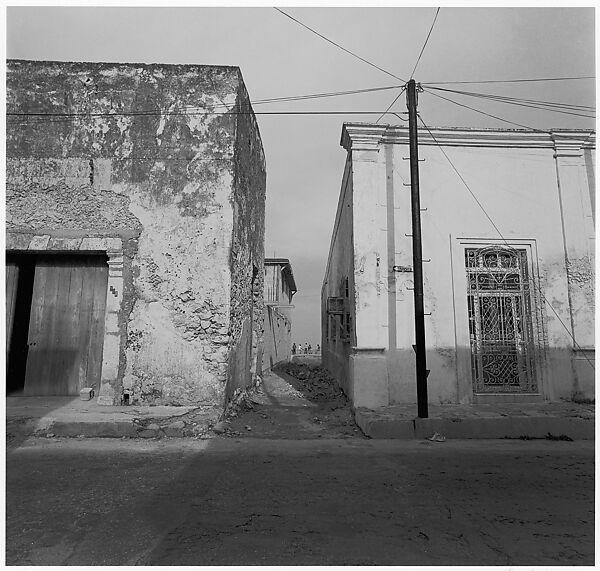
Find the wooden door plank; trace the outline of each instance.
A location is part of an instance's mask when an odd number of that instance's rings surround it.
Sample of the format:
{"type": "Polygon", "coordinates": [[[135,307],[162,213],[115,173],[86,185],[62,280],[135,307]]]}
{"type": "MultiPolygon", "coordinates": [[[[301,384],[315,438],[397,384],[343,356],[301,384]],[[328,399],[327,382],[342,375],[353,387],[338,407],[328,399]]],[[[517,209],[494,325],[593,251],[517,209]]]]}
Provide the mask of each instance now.
{"type": "Polygon", "coordinates": [[[47,381],[45,377],[46,373],[45,369],[48,338],[51,328],[46,317],[47,307],[55,301],[57,287],[57,275],[45,262],[41,261],[35,267],[31,312],[28,336],[28,352],[24,391],[24,395],[42,395],[46,394],[47,381]]]}
{"type": "Polygon", "coordinates": [[[97,393],[100,386],[103,351],[104,333],[106,301],[108,274],[108,264],[104,261],[99,259],[89,276],[93,279],[93,300],[88,351],[87,386],[94,386],[97,393]]]}
{"type": "Polygon", "coordinates": [[[45,377],[47,381],[46,394],[57,395],[68,395],[65,371],[61,366],[63,362],[68,361],[70,352],[66,335],[66,328],[68,321],[68,303],[70,280],[70,268],[67,260],[57,257],[53,262],[52,270],[56,275],[57,290],[54,305],[45,307],[45,317],[49,326],[49,335],[47,339],[45,363],[45,377]]]}
{"type": "Polygon", "coordinates": [[[81,297],[83,288],[84,270],[81,259],[76,263],[71,265],[70,270],[69,293],[67,301],[67,315],[64,323],[65,329],[65,345],[68,346],[68,352],[64,354],[64,360],[61,365],[65,372],[65,386],[66,394],[71,395],[78,395],[80,390],[79,379],[79,372],[81,356],[79,337],[80,329],[81,305],[81,297]]]}
{"type": "Polygon", "coordinates": [[[19,266],[14,262],[7,262],[6,267],[6,352],[7,364],[9,354],[14,321],[14,317],[17,293],[17,287],[19,275],[19,266]]]}

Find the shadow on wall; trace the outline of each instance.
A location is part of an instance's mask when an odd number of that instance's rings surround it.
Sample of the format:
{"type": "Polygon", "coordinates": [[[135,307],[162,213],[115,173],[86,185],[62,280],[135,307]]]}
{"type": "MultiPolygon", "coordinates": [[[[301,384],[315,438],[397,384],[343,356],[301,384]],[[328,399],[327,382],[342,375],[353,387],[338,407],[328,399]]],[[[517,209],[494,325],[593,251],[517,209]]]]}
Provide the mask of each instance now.
{"type": "MultiPolygon", "coordinates": [[[[497,399],[505,400],[522,395],[538,395],[537,400],[554,402],[563,400],[587,403],[595,402],[595,376],[593,351],[575,351],[565,348],[549,348],[544,351],[533,350],[529,376],[524,371],[512,384],[507,382],[503,371],[508,371],[517,364],[525,370],[524,359],[519,357],[517,361],[506,360],[507,353],[487,358],[487,382],[478,390],[478,394],[502,395],[497,399]],[[494,376],[499,381],[494,384],[494,376]]],[[[329,353],[324,363],[342,389],[357,406],[373,407],[416,402],[416,386],[415,355],[413,350],[398,349],[369,355],[357,353],[346,359],[335,353],[329,353]]],[[[471,347],[447,347],[427,350],[427,368],[431,371],[428,378],[428,399],[431,404],[456,404],[473,402],[473,377],[471,347]]]]}
{"type": "Polygon", "coordinates": [[[279,363],[287,362],[290,358],[291,354],[291,323],[288,317],[281,312],[277,307],[267,304],[265,308],[264,321],[264,334],[263,339],[264,347],[263,360],[269,369],[263,369],[263,372],[273,369],[279,363]]]}
{"type": "Polygon", "coordinates": [[[225,403],[226,405],[237,389],[244,389],[250,386],[251,382],[251,359],[252,337],[252,328],[250,320],[246,319],[243,324],[239,339],[235,347],[231,352],[229,358],[229,369],[225,394],[225,403]]]}

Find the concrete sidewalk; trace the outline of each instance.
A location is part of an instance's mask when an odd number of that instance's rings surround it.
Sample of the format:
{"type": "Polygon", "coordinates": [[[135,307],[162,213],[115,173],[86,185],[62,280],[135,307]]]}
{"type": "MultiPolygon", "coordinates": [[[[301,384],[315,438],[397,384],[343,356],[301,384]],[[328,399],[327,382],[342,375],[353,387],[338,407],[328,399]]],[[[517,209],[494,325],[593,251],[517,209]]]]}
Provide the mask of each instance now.
{"type": "MultiPolygon", "coordinates": [[[[449,439],[498,438],[569,438],[574,440],[595,438],[595,405],[569,402],[557,403],[429,406],[429,419],[416,418],[416,405],[397,405],[373,410],[362,408],[355,409],[355,421],[366,436],[378,439],[427,439],[437,432],[449,439]]],[[[138,438],[177,437],[202,437],[208,435],[222,413],[222,409],[217,407],[141,406],[100,406],[95,400],[82,401],[77,397],[6,397],[7,440],[34,435],[40,436],[138,438]]]]}
{"type": "Polygon", "coordinates": [[[366,435],[372,438],[413,439],[431,438],[436,432],[450,439],[540,438],[559,439],[595,439],[595,405],[570,402],[555,403],[474,405],[449,405],[429,406],[429,418],[417,418],[417,405],[397,405],[375,409],[357,408],[354,413],[357,424],[366,435]]]}
{"type": "Polygon", "coordinates": [[[6,397],[7,438],[34,435],[42,436],[47,435],[73,437],[133,437],[150,438],[164,436],[178,437],[191,436],[200,436],[209,431],[211,426],[215,424],[223,410],[215,407],[155,406],[110,406],[98,405],[95,400],[83,401],[76,397],[6,397]]]}

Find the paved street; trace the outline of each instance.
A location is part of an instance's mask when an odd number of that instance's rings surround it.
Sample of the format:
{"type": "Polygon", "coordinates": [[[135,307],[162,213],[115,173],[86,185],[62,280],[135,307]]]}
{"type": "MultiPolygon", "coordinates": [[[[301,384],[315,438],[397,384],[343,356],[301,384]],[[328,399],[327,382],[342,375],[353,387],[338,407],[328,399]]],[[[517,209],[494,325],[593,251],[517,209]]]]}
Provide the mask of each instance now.
{"type": "Polygon", "coordinates": [[[265,374],[260,391],[234,411],[222,431],[203,434],[201,438],[138,439],[12,438],[7,456],[7,563],[33,565],[339,565],[362,564],[411,565],[561,565],[592,564],[594,555],[594,441],[504,440],[367,440],[354,423],[348,401],[323,369],[290,364],[283,372],[265,374]]]}
{"type": "Polygon", "coordinates": [[[299,440],[219,437],[209,440],[32,439],[8,451],[7,484],[7,564],[46,565],[144,564],[149,565],[276,565],[413,564],[562,565],[593,564],[594,548],[593,442],[534,441],[380,441],[350,438],[299,440]]]}

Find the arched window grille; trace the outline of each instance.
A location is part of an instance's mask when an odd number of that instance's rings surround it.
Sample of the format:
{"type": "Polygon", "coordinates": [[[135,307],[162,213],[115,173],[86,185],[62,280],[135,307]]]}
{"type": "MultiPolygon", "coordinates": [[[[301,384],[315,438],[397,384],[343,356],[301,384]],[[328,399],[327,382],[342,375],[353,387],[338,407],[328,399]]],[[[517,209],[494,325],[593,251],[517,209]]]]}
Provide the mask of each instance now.
{"type": "Polygon", "coordinates": [[[467,294],[472,371],[475,393],[536,393],[538,389],[534,371],[532,313],[526,250],[493,246],[482,248],[466,248],[465,255],[468,289],[467,294]]]}

